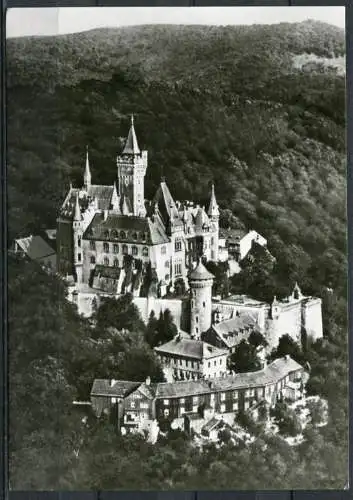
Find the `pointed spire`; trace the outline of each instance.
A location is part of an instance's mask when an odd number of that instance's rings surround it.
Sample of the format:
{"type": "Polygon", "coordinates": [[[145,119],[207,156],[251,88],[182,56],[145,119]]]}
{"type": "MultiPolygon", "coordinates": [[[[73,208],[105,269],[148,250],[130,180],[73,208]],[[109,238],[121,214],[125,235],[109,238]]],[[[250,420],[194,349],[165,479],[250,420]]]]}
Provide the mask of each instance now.
{"type": "Polygon", "coordinates": [[[134,118],[132,114],[131,116],[131,122],[130,129],[128,135],[122,155],[123,154],[140,154],[140,150],[138,144],[134,126],[134,118]]]}
{"type": "Polygon", "coordinates": [[[84,177],[84,186],[87,192],[88,189],[91,185],[91,174],[90,170],[89,161],[88,146],[86,146],[86,161],[84,177]]]}
{"type": "Polygon", "coordinates": [[[211,217],[218,217],[219,215],[219,208],[216,199],[214,187],[214,184],[212,183],[211,193],[210,206],[209,204],[208,215],[211,217]]]}
{"type": "Polygon", "coordinates": [[[79,202],[79,194],[77,190],[76,196],[76,200],[74,214],[74,221],[81,221],[81,212],[79,202]]]}

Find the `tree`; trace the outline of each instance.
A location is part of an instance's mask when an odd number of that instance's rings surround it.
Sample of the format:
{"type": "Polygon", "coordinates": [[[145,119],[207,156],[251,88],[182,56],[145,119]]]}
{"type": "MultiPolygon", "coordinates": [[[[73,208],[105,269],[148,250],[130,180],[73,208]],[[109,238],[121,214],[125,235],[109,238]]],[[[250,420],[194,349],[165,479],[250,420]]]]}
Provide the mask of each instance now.
{"type": "Polygon", "coordinates": [[[235,347],[234,352],[230,355],[229,360],[229,368],[239,373],[259,370],[261,367],[261,363],[256,353],[256,348],[244,339],[235,347]]]}
{"type": "Polygon", "coordinates": [[[317,399],[319,400],[311,400],[307,401],[307,408],[309,409],[311,418],[311,422],[315,425],[319,424],[323,422],[325,417],[325,405],[321,399],[317,399]]]}
{"type": "Polygon", "coordinates": [[[131,294],[124,294],[117,299],[108,297],[104,297],[94,318],[96,323],[96,330],[99,332],[110,327],[116,328],[120,330],[125,329],[132,331],[145,331],[145,326],[141,318],[138,308],[133,302],[133,298],[131,294]]]}
{"type": "Polygon", "coordinates": [[[289,409],[285,402],[277,402],[275,408],[271,410],[271,416],[274,417],[275,421],[279,428],[280,433],[286,436],[295,436],[300,433],[302,428],[299,420],[295,412],[289,409]]]}
{"type": "Polygon", "coordinates": [[[280,337],[277,348],[272,351],[270,357],[272,359],[283,357],[288,355],[299,363],[303,365],[306,361],[305,356],[302,351],[301,348],[297,342],[295,342],[289,334],[285,334],[280,337]]]}

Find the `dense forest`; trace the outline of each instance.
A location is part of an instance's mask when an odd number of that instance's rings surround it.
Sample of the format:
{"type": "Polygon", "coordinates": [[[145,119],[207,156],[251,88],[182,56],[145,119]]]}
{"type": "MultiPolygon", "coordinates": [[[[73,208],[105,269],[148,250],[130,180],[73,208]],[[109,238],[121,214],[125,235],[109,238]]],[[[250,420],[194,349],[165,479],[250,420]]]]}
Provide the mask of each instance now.
{"type": "Polygon", "coordinates": [[[325,339],[301,351],[289,346],[283,348],[302,361],[309,362],[312,370],[308,390],[328,398],[331,418],[327,428],[308,429],[305,444],[292,448],[280,439],[262,435],[247,449],[229,444],[200,453],[180,433],[172,432],[153,447],[138,437],[122,438],[105,422],[96,423],[92,416],[84,427],[71,399],[86,396],[92,379],[97,376],[123,376],[143,380],[149,371],[156,381],[163,376],[150,346],[161,336],[170,334],[169,318],[152,318],[147,332],[129,302],[105,306],[119,316],[119,330],[104,321],[110,315],[97,312],[98,331],[80,317],[66,301],[63,283],[31,265],[11,258],[9,266],[10,421],[11,487],[17,489],[201,488],[343,488],[347,475],[347,377],[345,79],[334,71],[303,71],[293,64],[293,56],[308,54],[328,58],[345,54],[344,30],[311,21],[303,23],[245,27],[149,26],[101,30],[59,37],[10,39],[7,44],[9,238],[55,227],[56,213],[70,182],[81,186],[84,166],[85,146],[89,145],[93,183],[112,183],[115,178],[115,158],[128,131],[130,114],[134,113],[139,144],[150,152],[146,181],[146,197],[151,198],[163,174],[176,198],[191,199],[207,204],[212,180],[220,206],[222,226],[254,228],[267,238],[275,263],[265,257],[245,264],[242,273],[225,286],[233,291],[245,291],[260,298],[285,295],[297,279],[304,292],[323,296],[325,339]]]}

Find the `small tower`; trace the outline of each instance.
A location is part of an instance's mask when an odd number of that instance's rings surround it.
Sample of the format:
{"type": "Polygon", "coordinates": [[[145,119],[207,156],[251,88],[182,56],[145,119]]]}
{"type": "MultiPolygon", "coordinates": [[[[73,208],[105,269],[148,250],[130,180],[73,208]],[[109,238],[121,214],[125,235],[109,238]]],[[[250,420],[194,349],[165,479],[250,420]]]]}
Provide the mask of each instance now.
{"type": "Polygon", "coordinates": [[[131,115],[131,124],[127,139],[122,154],[117,156],[117,161],[119,188],[119,195],[121,199],[128,198],[129,203],[125,204],[130,206],[132,215],[145,217],[146,213],[144,197],[144,179],[147,167],[147,151],[140,151],[134,127],[134,119],[131,115]]]}
{"type": "Polygon", "coordinates": [[[79,194],[77,191],[74,211],[73,224],[73,239],[74,261],[74,265],[76,276],[76,281],[78,284],[82,282],[83,261],[82,254],[82,220],[80,207],[79,202],[79,194]]]}
{"type": "Polygon", "coordinates": [[[276,296],[275,295],[272,303],[271,306],[271,318],[272,320],[276,320],[279,318],[280,312],[280,306],[276,296]]]}
{"type": "Polygon", "coordinates": [[[89,162],[88,147],[87,145],[86,148],[86,161],[84,177],[84,188],[86,192],[88,191],[91,185],[91,175],[89,162]]]}
{"type": "Polygon", "coordinates": [[[212,305],[212,288],[214,276],[208,271],[199,259],[198,263],[195,268],[189,273],[189,281],[191,296],[191,323],[190,332],[192,337],[199,340],[202,333],[206,331],[211,327],[212,305]]]}
{"type": "Polygon", "coordinates": [[[295,300],[299,300],[304,297],[299,286],[297,282],[296,282],[293,290],[292,297],[295,300]]]}
{"type": "Polygon", "coordinates": [[[218,261],[219,245],[219,209],[215,194],[214,185],[212,182],[211,197],[208,212],[208,216],[211,222],[211,261],[218,261]]]}

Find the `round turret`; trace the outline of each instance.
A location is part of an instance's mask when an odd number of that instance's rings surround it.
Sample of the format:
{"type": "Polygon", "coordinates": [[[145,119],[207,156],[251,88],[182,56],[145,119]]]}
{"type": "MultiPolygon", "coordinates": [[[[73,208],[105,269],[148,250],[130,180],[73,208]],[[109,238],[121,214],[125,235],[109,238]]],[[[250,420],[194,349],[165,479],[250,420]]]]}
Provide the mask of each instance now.
{"type": "Polygon", "coordinates": [[[190,332],[192,336],[197,339],[200,339],[201,333],[205,332],[211,327],[212,305],[212,288],[214,275],[209,272],[202,263],[200,259],[197,265],[190,273],[188,278],[190,287],[191,299],[191,323],[190,332]]]}

